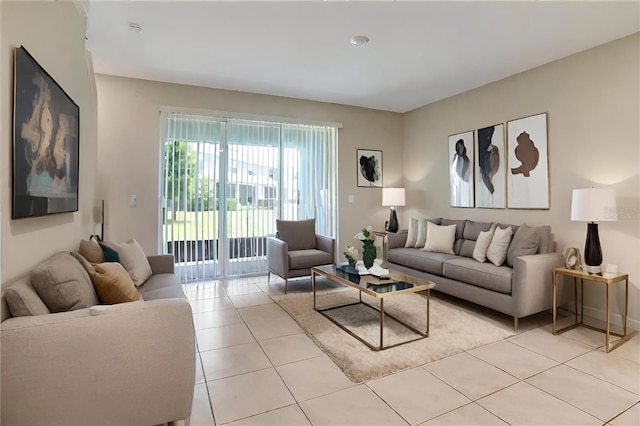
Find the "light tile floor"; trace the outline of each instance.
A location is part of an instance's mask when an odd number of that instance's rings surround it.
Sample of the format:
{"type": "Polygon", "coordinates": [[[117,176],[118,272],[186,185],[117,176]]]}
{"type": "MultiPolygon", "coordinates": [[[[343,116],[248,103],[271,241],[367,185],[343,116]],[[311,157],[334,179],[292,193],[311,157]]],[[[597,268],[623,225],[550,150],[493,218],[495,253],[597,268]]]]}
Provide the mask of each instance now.
{"type": "MultiPolygon", "coordinates": [[[[193,408],[190,425],[395,425],[560,425],[640,425],[640,334],[607,355],[604,350],[604,335],[585,328],[578,328],[556,337],[551,332],[550,313],[520,322],[522,331],[510,339],[461,353],[412,369],[363,383],[352,383],[342,372],[303,332],[296,322],[269,297],[283,293],[283,281],[274,277],[268,286],[266,276],[232,280],[185,284],[184,288],[192,306],[198,346],[193,408]]],[[[310,292],[306,282],[289,281],[289,292],[310,292]]],[[[492,315],[509,325],[513,321],[508,317],[478,308],[486,315],[492,315]]]]}

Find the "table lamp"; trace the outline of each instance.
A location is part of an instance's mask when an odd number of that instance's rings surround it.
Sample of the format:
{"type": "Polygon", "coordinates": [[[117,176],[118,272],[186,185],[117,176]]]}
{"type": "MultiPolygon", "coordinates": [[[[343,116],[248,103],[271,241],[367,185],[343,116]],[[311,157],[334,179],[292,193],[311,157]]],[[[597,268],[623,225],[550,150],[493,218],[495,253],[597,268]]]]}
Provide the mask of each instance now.
{"type": "Polygon", "coordinates": [[[587,271],[592,274],[598,274],[601,270],[600,266],[602,262],[602,253],[599,238],[597,222],[608,221],[618,221],[615,194],[613,190],[607,189],[587,188],[589,189],[577,189],[573,190],[572,198],[571,217],[572,221],[588,221],[588,227],[584,255],[584,259],[587,271]]]}
{"type": "Polygon", "coordinates": [[[382,206],[390,206],[390,216],[386,230],[394,233],[398,232],[399,228],[396,211],[395,208],[399,206],[405,206],[405,188],[382,188],[382,206]]]}

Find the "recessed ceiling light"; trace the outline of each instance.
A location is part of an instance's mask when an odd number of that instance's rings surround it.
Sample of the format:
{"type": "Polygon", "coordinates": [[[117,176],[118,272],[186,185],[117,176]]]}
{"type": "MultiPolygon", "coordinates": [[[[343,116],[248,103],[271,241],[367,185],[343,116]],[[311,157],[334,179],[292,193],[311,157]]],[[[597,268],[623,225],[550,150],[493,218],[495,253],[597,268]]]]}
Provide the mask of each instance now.
{"type": "Polygon", "coordinates": [[[363,35],[359,36],[354,36],[351,40],[351,44],[354,46],[361,46],[365,45],[369,42],[369,38],[366,36],[363,35]]]}
{"type": "Polygon", "coordinates": [[[142,27],[140,24],[133,22],[128,22],[128,28],[130,31],[134,31],[135,33],[140,34],[142,31],[142,27]]]}

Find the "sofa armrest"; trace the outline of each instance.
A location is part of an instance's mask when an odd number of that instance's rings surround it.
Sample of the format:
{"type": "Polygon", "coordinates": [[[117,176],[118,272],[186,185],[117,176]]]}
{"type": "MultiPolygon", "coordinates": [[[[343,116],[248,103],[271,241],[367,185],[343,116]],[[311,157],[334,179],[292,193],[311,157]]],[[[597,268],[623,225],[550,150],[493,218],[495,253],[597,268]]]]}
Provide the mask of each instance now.
{"type": "Polygon", "coordinates": [[[268,266],[269,270],[283,278],[287,278],[287,273],[289,269],[288,244],[280,239],[273,237],[267,237],[267,252],[268,266]]]}
{"type": "Polygon", "coordinates": [[[157,424],[184,419],[190,416],[195,380],[195,336],[191,309],[187,299],[165,299],[100,306],[68,312],[6,319],[0,327],[2,366],[2,424],[157,424]]]}
{"type": "Polygon", "coordinates": [[[387,233],[387,239],[388,249],[401,248],[405,246],[408,235],[407,230],[402,230],[397,233],[387,233]]]}
{"type": "MultiPolygon", "coordinates": [[[[514,259],[512,290],[513,305],[515,317],[519,318],[553,308],[552,268],[559,267],[564,266],[564,258],[562,254],[558,253],[548,253],[544,254],[540,254],[521,256],[514,259]]],[[[558,302],[559,304],[565,299],[564,294],[558,302]]]]}
{"type": "Polygon", "coordinates": [[[174,256],[171,254],[167,254],[163,255],[155,255],[147,256],[153,275],[164,273],[174,273],[174,256]]]}
{"type": "Polygon", "coordinates": [[[330,237],[324,236],[316,233],[316,249],[326,252],[330,254],[332,259],[331,263],[335,263],[335,239],[330,237]]]}

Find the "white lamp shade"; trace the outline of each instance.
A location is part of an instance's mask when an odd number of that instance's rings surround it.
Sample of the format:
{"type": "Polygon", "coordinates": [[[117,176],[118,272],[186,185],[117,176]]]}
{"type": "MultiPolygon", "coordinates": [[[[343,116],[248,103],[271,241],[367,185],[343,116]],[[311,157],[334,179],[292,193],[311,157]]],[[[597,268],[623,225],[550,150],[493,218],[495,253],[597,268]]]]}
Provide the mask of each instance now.
{"type": "Polygon", "coordinates": [[[577,189],[573,190],[572,198],[571,221],[601,222],[606,221],[618,221],[615,194],[613,190],[607,189],[589,188],[587,189],[577,189]]]}
{"type": "Polygon", "coordinates": [[[382,188],[382,206],[405,206],[405,188],[382,188]]]}

